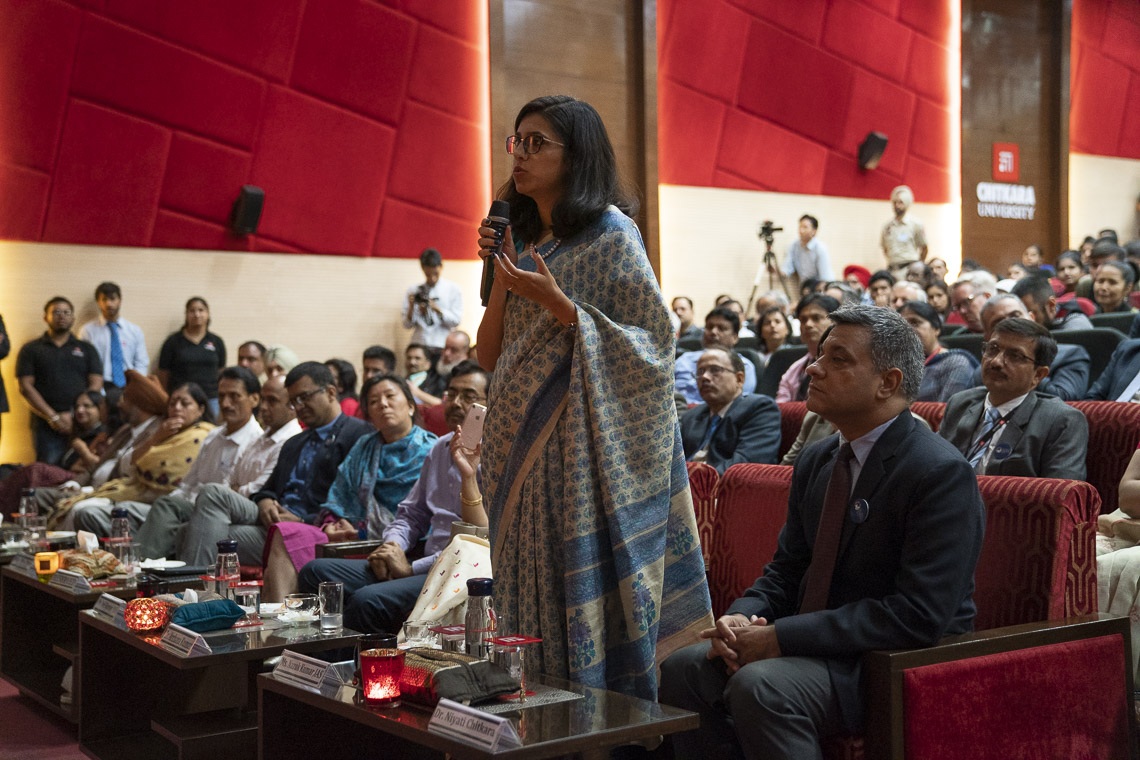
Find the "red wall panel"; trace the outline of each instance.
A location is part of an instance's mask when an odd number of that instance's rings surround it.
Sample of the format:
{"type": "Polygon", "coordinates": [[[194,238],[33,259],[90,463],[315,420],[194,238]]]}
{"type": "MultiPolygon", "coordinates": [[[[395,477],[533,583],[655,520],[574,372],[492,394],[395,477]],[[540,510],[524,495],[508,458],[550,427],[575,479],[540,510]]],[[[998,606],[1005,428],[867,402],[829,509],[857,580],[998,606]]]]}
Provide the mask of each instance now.
{"type": "Polygon", "coordinates": [[[241,0],[0,0],[0,236],[54,242],[417,257],[423,247],[436,246],[448,257],[473,258],[471,232],[488,205],[486,115],[488,105],[486,7],[481,3],[426,3],[409,0],[241,0]],[[230,209],[242,183],[263,186],[267,199],[257,235],[239,238],[225,231],[230,209]],[[382,213],[400,207],[402,219],[432,220],[415,227],[388,217],[383,229],[398,231],[399,246],[378,244],[382,213]],[[392,160],[398,142],[412,153],[402,161],[392,160]],[[399,191],[392,206],[384,204],[390,187],[399,191]]]}
{"type": "Polygon", "coordinates": [[[1073,151],[1097,155],[1140,159],[1140,22],[1140,4],[1130,0],[1077,0],[1072,6],[1070,145],[1073,151]]]}
{"type": "Polygon", "coordinates": [[[815,193],[845,197],[884,198],[896,184],[909,183],[923,202],[950,201],[949,75],[953,0],[917,4],[888,0],[813,0],[791,4],[769,0],[661,0],[658,11],[666,20],[659,37],[659,176],[663,183],[762,188],[782,192],[815,193]],[[869,173],[859,169],[855,162],[858,146],[870,130],[887,133],[890,143],[878,168],[869,173]],[[706,154],[676,148],[698,145],[695,118],[701,121],[704,153],[717,156],[712,167],[706,154]],[[711,131],[709,122],[727,124],[722,132],[711,131]],[[704,105],[698,117],[690,109],[696,102],[704,105]]]}

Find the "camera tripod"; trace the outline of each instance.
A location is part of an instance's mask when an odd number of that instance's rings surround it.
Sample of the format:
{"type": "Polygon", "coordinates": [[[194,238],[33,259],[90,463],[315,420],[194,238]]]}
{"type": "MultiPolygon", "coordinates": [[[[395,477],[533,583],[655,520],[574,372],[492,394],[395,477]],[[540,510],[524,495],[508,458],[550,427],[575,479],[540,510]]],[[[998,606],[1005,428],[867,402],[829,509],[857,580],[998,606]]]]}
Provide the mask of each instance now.
{"type": "Polygon", "coordinates": [[[770,220],[765,220],[762,224],[758,237],[765,242],[765,251],[762,262],[756,274],[751,292],[745,310],[745,315],[750,313],[764,273],[768,273],[768,290],[775,290],[775,280],[779,282],[780,288],[792,303],[796,302],[789,291],[785,276],[779,268],[772,248],[774,240],[774,232],[783,231],[783,227],[774,227],[770,220]]]}

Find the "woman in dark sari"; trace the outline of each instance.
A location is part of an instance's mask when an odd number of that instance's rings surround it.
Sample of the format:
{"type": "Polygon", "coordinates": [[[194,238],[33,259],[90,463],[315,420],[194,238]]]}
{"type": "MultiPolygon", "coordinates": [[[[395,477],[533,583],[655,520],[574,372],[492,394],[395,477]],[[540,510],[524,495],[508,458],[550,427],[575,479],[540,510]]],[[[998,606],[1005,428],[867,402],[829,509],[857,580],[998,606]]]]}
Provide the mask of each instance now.
{"type": "MultiPolygon", "coordinates": [[[[543,672],[652,699],[657,691],[656,663],[711,624],[711,611],[673,400],[674,339],[671,324],[632,214],[636,203],[621,187],[611,144],[598,114],[590,105],[567,96],[550,96],[531,101],[520,111],[506,149],[514,156],[513,173],[498,195],[510,203],[510,227],[495,266],[495,283],[478,334],[479,360],[493,375],[482,453],[484,495],[490,526],[496,608],[509,631],[543,637],[540,649],[530,661],[543,672]]],[[[479,243],[482,257],[494,250],[493,229],[483,226],[479,243]]]]}

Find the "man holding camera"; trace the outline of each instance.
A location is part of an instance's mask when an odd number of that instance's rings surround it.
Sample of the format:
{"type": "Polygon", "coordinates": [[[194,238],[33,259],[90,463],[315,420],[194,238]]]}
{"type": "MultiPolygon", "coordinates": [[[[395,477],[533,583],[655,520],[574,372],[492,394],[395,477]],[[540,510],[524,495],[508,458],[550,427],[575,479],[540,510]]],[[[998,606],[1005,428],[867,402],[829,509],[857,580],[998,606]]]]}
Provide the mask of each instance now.
{"type": "Polygon", "coordinates": [[[441,279],[442,261],[440,252],[433,248],[427,248],[420,254],[420,264],[426,280],[423,284],[411,286],[408,290],[402,313],[404,327],[413,330],[410,342],[442,349],[448,335],[460,322],[462,315],[462,294],[458,285],[453,282],[441,279]]]}

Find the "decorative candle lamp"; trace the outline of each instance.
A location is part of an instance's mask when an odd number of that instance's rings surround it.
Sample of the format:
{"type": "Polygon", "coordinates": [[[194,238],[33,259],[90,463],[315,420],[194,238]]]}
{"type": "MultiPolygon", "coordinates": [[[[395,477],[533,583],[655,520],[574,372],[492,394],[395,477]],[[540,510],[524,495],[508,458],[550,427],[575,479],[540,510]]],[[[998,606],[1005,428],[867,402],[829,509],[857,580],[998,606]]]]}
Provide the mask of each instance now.
{"type": "Polygon", "coordinates": [[[362,692],[364,700],[369,705],[383,707],[394,707],[400,705],[400,680],[404,666],[405,653],[397,648],[397,636],[388,634],[370,634],[361,637],[358,645],[362,692]]]}
{"type": "Polygon", "coordinates": [[[129,600],[124,612],[124,618],[127,628],[134,632],[152,632],[161,630],[169,623],[171,615],[170,608],[167,603],[157,599],[148,597],[129,600]]]}
{"type": "Polygon", "coordinates": [[[39,552],[34,555],[35,566],[38,579],[42,582],[47,583],[59,568],[59,554],[54,551],[47,551],[43,552],[39,552]]]}

